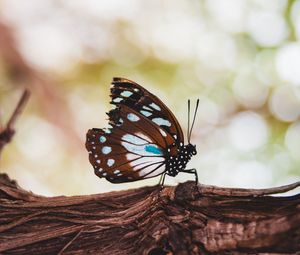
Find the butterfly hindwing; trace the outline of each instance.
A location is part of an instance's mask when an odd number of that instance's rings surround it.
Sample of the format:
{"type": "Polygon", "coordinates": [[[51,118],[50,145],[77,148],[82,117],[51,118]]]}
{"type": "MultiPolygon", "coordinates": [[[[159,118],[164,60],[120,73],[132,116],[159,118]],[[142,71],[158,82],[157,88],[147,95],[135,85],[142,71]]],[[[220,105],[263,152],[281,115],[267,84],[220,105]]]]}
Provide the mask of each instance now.
{"type": "Polygon", "coordinates": [[[89,152],[89,158],[97,176],[105,178],[114,183],[132,181],[148,178],[162,174],[165,170],[165,154],[167,146],[166,139],[172,140],[171,136],[154,123],[146,118],[141,114],[131,109],[125,105],[121,105],[108,113],[112,128],[108,129],[92,129],[88,131],[86,146],[89,152]]]}

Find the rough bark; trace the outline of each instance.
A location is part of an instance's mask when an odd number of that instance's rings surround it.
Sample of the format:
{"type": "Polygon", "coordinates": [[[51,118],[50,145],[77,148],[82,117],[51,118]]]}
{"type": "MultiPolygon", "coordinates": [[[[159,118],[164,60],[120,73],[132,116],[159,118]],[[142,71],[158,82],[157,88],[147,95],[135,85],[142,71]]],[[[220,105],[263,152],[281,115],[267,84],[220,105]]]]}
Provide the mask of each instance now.
{"type": "MultiPolygon", "coordinates": [[[[196,187],[193,182],[187,182],[174,187],[147,187],[130,190],[85,196],[61,197],[42,197],[23,190],[3,173],[0,177],[0,254],[7,254],[236,254],[251,253],[294,254],[300,251],[300,194],[286,197],[272,197],[265,194],[288,190],[292,187],[280,188],[273,190],[257,190],[231,189],[200,185],[196,187]]],[[[300,185],[296,183],[293,187],[300,185]]]]}

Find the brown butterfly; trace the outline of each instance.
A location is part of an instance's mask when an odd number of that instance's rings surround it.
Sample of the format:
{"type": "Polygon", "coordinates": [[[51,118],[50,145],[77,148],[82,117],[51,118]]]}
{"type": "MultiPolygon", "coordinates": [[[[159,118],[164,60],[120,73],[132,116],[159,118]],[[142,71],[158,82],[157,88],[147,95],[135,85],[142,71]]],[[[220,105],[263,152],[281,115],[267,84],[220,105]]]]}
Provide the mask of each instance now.
{"type": "MultiPolygon", "coordinates": [[[[111,104],[115,105],[115,109],[108,112],[110,128],[99,129],[95,128],[88,130],[87,134],[86,147],[89,153],[89,160],[94,168],[95,174],[101,178],[103,177],[113,183],[118,183],[135,181],[162,175],[162,185],[166,174],[174,177],[180,172],[191,173],[195,175],[196,182],[198,182],[198,178],[196,169],[185,169],[186,165],[193,155],[197,155],[196,146],[190,143],[190,139],[199,103],[199,99],[197,102],[192,124],[187,133],[188,140],[188,144],[184,146],[184,138],[182,130],[175,116],[161,100],[141,86],[130,80],[123,78],[114,78],[112,82],[111,91],[111,104]]],[[[188,111],[190,116],[190,101],[188,101],[188,111]]],[[[190,126],[190,118],[188,118],[188,126],[190,126]]]]}

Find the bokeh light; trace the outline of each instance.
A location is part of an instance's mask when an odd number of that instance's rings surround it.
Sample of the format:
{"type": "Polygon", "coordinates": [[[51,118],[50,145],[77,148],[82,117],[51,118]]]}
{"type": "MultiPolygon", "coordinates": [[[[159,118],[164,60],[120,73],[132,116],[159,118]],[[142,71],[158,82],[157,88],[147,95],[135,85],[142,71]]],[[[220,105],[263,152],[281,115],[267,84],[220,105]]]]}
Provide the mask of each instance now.
{"type": "Polygon", "coordinates": [[[273,92],[270,99],[270,109],[274,116],[280,120],[289,122],[290,121],[295,121],[299,117],[300,111],[300,104],[299,97],[295,94],[295,90],[292,86],[284,85],[276,88],[273,92]]]}
{"type": "MultiPolygon", "coordinates": [[[[88,129],[94,127],[102,128],[108,126],[106,113],[111,107],[109,103],[109,86],[113,76],[127,77],[139,83],[162,99],[178,118],[185,135],[187,128],[187,99],[193,103],[200,98],[199,110],[191,142],[197,145],[198,153],[187,166],[197,168],[200,182],[223,186],[246,187],[267,187],[299,180],[300,136],[300,14],[300,1],[272,0],[206,0],[192,1],[136,0],[124,1],[70,0],[66,1],[38,0],[19,1],[15,0],[1,0],[0,5],[0,111],[0,120],[2,124],[8,119],[24,86],[29,87],[33,94],[24,112],[17,124],[17,132],[12,143],[7,146],[1,156],[1,172],[6,172],[23,187],[38,194],[56,195],[88,194],[157,184],[159,178],[124,184],[112,184],[95,176],[85,148],[85,136],[88,129]]],[[[193,179],[193,177],[182,173],[175,178],[167,177],[167,184],[175,185],[179,182],[193,179]]]]}
{"type": "Polygon", "coordinates": [[[296,85],[300,85],[300,76],[299,72],[300,60],[300,44],[298,43],[292,43],[285,45],[278,50],[277,55],[276,64],[278,73],[284,82],[285,81],[286,81],[296,85]]]}
{"type": "Polygon", "coordinates": [[[300,160],[300,122],[296,122],[289,126],[289,127],[286,133],[285,140],[285,144],[289,150],[294,159],[295,160],[299,162],[300,160]]]}
{"type": "Polygon", "coordinates": [[[262,117],[255,113],[251,112],[243,112],[232,118],[231,122],[229,126],[229,135],[232,145],[237,149],[243,151],[251,151],[258,148],[262,146],[266,143],[268,136],[268,128],[265,121],[262,117]]]}

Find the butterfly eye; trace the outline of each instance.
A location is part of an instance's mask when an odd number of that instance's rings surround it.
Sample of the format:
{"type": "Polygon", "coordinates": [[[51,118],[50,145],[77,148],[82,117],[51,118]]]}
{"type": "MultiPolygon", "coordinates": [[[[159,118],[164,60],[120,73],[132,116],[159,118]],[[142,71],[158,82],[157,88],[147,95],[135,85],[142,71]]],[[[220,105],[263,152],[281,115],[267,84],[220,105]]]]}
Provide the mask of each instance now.
{"type": "Polygon", "coordinates": [[[193,149],[192,154],[195,155],[197,154],[196,145],[193,145],[193,149]]]}

